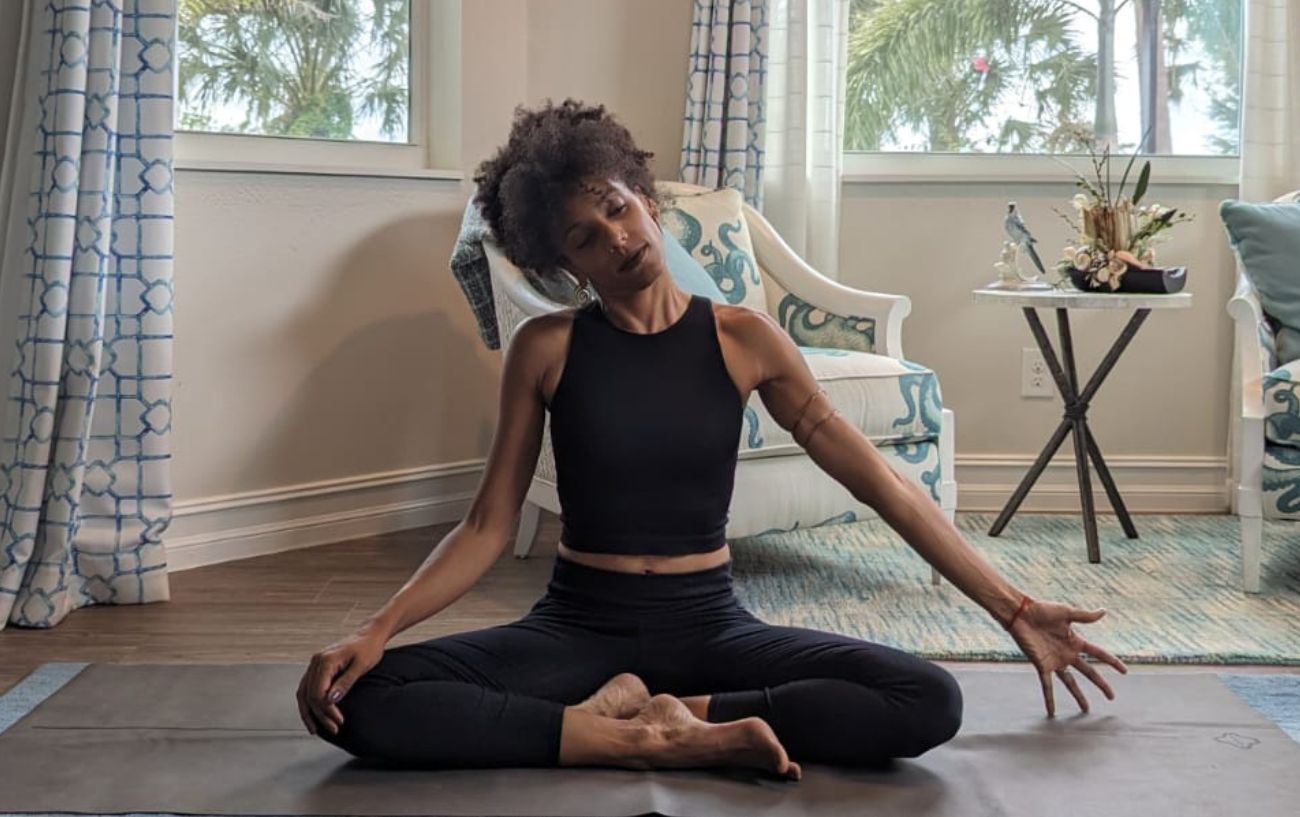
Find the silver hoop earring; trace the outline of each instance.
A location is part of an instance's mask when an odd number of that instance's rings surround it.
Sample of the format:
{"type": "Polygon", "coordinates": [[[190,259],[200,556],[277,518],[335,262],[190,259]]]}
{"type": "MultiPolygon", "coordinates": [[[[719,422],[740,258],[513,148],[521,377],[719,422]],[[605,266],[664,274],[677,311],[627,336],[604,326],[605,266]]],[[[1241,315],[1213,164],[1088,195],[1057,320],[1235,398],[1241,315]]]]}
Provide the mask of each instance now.
{"type": "Polygon", "coordinates": [[[589,280],[580,284],[576,276],[567,270],[562,268],[561,270],[572,282],[574,289],[574,298],[577,305],[581,307],[585,307],[589,305],[597,299],[597,295],[589,280]]]}

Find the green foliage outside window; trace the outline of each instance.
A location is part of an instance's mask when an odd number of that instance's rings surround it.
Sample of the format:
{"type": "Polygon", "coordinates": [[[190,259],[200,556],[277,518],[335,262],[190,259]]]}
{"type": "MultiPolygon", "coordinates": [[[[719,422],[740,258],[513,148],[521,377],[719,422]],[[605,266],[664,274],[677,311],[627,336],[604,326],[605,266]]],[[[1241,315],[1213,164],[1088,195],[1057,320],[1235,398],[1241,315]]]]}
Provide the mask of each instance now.
{"type": "Polygon", "coordinates": [[[905,150],[947,152],[1078,153],[1095,146],[1127,149],[1140,146],[1145,153],[1235,154],[1239,146],[1242,0],[875,0],[852,0],[846,78],[846,151],[905,150]]]}
{"type": "Polygon", "coordinates": [[[409,0],[178,0],[179,95],[178,127],[193,130],[345,140],[368,139],[408,142],[409,100],[409,0]]]}

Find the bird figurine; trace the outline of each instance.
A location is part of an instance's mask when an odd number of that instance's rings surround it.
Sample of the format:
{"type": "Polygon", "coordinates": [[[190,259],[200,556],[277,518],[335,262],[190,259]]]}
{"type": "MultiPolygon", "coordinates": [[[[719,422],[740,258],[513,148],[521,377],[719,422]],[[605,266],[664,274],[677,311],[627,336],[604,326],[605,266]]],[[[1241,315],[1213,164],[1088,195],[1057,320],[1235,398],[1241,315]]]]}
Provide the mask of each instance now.
{"type": "Polygon", "coordinates": [[[1020,247],[1029,257],[1041,274],[1046,275],[1046,271],[1034,247],[1036,240],[1029,231],[1017,210],[1016,202],[1012,201],[1008,203],[1006,216],[1004,220],[1004,229],[1008,237],[1020,247]]]}

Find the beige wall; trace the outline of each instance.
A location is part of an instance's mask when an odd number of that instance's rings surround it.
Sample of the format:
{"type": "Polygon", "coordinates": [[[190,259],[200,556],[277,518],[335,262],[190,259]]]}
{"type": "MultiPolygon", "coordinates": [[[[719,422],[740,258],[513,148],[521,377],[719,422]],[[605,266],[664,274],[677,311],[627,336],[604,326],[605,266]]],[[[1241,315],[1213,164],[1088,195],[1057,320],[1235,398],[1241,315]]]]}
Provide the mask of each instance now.
{"type": "Polygon", "coordinates": [[[549,96],[558,101],[567,95],[607,105],[627,125],[642,148],[654,152],[653,168],[660,177],[676,178],[681,144],[693,3],[680,0],[657,0],[653,2],[594,0],[529,0],[528,91],[530,102],[539,102],[549,96]]]}
{"type": "Polygon", "coordinates": [[[496,355],[479,343],[466,304],[446,266],[463,202],[458,183],[397,179],[179,172],[176,185],[174,488],[179,501],[479,457],[490,443],[496,355]]]}
{"type": "MultiPolygon", "coordinates": [[[[939,375],[944,402],[957,413],[957,457],[986,454],[1036,455],[1056,427],[1063,411],[1060,401],[1020,397],[1021,349],[1036,346],[1020,309],[972,303],[971,290],[996,278],[990,266],[999,253],[1006,202],[1014,199],[1036,237],[1044,264],[1053,263],[1070,237],[1070,229],[1051,208],[1067,211],[1073,190],[1064,168],[1060,184],[846,184],[843,198],[840,279],[850,286],[907,294],[914,307],[903,328],[904,355],[933,368],[939,375]]],[[[1173,228],[1170,241],[1157,249],[1163,263],[1187,265],[1192,309],[1152,311],[1090,404],[1090,423],[1105,454],[1121,457],[1222,457],[1226,449],[1227,394],[1232,336],[1225,305],[1233,290],[1234,265],[1216,213],[1219,200],[1235,195],[1235,186],[1152,185],[1147,199],[1193,212],[1195,221],[1173,228]]],[[[1071,311],[1071,330],[1081,378],[1090,376],[1131,315],[1117,310],[1071,311]]],[[[1039,316],[1059,352],[1055,312],[1039,309],[1039,316]]]]}

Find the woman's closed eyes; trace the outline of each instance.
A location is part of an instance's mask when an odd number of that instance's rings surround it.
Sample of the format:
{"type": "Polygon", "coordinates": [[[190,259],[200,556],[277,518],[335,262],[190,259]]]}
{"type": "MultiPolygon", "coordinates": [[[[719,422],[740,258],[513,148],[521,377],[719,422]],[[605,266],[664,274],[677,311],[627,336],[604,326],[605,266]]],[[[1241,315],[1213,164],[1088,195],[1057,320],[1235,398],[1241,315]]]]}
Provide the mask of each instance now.
{"type": "MultiPolygon", "coordinates": [[[[576,245],[576,249],[580,250],[585,248],[590,242],[593,232],[589,230],[584,232],[581,242],[576,245]]],[[[627,208],[625,201],[620,203],[609,212],[609,217],[615,217],[622,214],[627,208]]]]}

